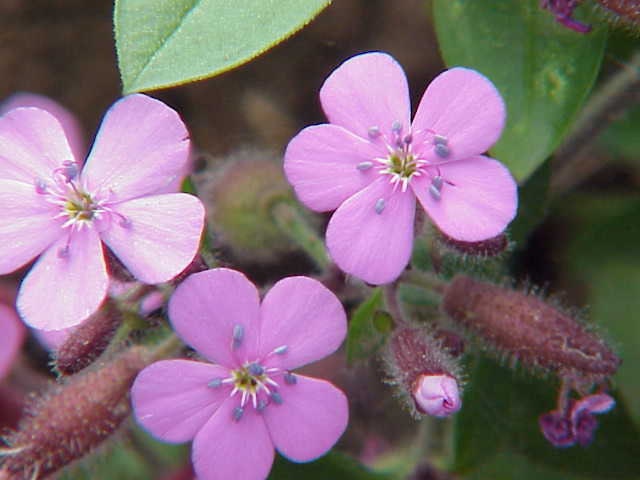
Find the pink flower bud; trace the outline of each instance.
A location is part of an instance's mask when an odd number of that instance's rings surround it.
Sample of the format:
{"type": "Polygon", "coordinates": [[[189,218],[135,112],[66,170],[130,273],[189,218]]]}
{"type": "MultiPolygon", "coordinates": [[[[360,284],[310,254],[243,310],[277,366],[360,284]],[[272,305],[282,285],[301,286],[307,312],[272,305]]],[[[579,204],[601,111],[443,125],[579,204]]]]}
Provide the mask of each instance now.
{"type": "Polygon", "coordinates": [[[457,412],[461,406],[461,402],[458,389],[457,380],[446,374],[438,375],[421,375],[415,384],[415,387],[412,393],[417,409],[423,413],[437,417],[445,417],[457,412]]]}

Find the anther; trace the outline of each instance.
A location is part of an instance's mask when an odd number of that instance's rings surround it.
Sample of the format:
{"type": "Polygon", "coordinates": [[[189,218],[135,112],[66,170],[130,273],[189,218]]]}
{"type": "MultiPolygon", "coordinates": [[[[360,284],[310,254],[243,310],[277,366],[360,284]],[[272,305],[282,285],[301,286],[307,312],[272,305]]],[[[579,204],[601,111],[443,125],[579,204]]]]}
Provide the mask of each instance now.
{"type": "Polygon", "coordinates": [[[434,200],[439,201],[441,198],[441,193],[439,188],[438,188],[433,184],[432,183],[429,187],[429,192],[431,196],[434,200]]]}
{"type": "Polygon", "coordinates": [[[275,391],[271,393],[271,399],[275,405],[276,404],[279,405],[283,403],[283,399],[279,393],[275,391]]]}
{"type": "Polygon", "coordinates": [[[402,125],[400,121],[397,120],[393,122],[392,125],[391,129],[393,133],[398,134],[400,133],[402,129],[402,125]]]}
{"type": "Polygon", "coordinates": [[[245,410],[241,407],[235,407],[232,414],[233,420],[237,422],[242,418],[244,411],[245,410]]]}
{"type": "Polygon", "coordinates": [[[222,384],[222,379],[220,378],[215,378],[208,383],[208,387],[213,388],[217,388],[221,386],[222,384]]]}
{"type": "Polygon", "coordinates": [[[288,350],[288,346],[286,345],[281,345],[273,350],[273,354],[274,353],[278,355],[282,355],[285,354],[288,350]]]}
{"type": "Polygon", "coordinates": [[[233,326],[232,340],[233,338],[232,344],[232,348],[235,349],[239,348],[241,344],[244,337],[244,328],[241,324],[237,324],[233,326]]]}
{"type": "Polygon", "coordinates": [[[268,401],[264,399],[260,399],[258,402],[257,406],[256,408],[258,412],[261,412],[265,410],[268,405],[268,401]]]}
{"type": "Polygon", "coordinates": [[[433,141],[435,145],[441,144],[439,145],[446,145],[448,144],[448,140],[447,137],[441,135],[435,134],[434,137],[433,141]]]}
{"type": "Polygon", "coordinates": [[[57,170],[63,175],[63,176],[68,183],[77,176],[78,172],[78,167],[76,162],[70,160],[66,160],[62,162],[62,167],[57,170]]]}
{"type": "Polygon", "coordinates": [[[434,176],[432,180],[432,184],[436,189],[440,191],[442,187],[443,183],[443,180],[441,176],[434,176]]]}
{"type": "Polygon", "coordinates": [[[36,179],[34,183],[35,185],[35,190],[37,194],[45,194],[47,191],[47,184],[41,179],[36,179]]]}
{"type": "Polygon", "coordinates": [[[361,171],[366,171],[370,169],[373,165],[373,162],[369,161],[364,161],[360,163],[359,163],[356,168],[361,171]]]}
{"type": "Polygon", "coordinates": [[[412,134],[409,134],[405,135],[404,140],[403,138],[404,143],[408,145],[412,143],[412,134]]]}
{"type": "Polygon", "coordinates": [[[381,198],[377,200],[375,206],[375,211],[377,214],[381,214],[383,211],[385,207],[385,200],[382,198],[381,198]]]}
{"type": "Polygon", "coordinates": [[[132,226],[132,222],[131,221],[128,217],[122,216],[118,222],[120,226],[126,229],[130,228],[132,226]]]}
{"type": "Polygon", "coordinates": [[[285,383],[289,385],[294,385],[297,383],[297,379],[295,375],[294,374],[290,372],[286,372],[283,377],[285,383]]]}
{"type": "Polygon", "coordinates": [[[69,257],[70,248],[67,244],[66,246],[59,248],[57,254],[58,258],[64,259],[69,257]]]}
{"type": "Polygon", "coordinates": [[[370,139],[374,139],[379,137],[381,134],[380,130],[378,126],[371,126],[368,130],[368,132],[367,132],[370,139]]]}
{"type": "Polygon", "coordinates": [[[256,376],[262,375],[264,373],[264,369],[260,364],[256,363],[253,363],[248,366],[247,370],[251,375],[256,376]]]}
{"type": "Polygon", "coordinates": [[[449,156],[450,152],[449,148],[446,144],[440,143],[436,143],[434,148],[436,155],[442,158],[446,158],[449,156]]]}

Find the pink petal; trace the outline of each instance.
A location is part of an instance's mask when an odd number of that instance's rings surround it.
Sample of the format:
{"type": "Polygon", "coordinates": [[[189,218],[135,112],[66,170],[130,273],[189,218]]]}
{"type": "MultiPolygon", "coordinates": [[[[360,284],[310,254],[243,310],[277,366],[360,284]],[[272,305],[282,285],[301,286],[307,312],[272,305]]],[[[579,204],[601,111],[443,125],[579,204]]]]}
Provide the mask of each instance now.
{"type": "MultiPolygon", "coordinates": [[[[419,105],[413,123],[414,141],[417,145],[425,136],[427,129],[447,138],[450,155],[447,160],[463,159],[472,155],[481,154],[490,148],[499,138],[504,126],[506,116],[504,102],[496,88],[490,80],[474,70],[459,67],[445,71],[434,79],[425,92],[419,105]]],[[[429,160],[442,160],[429,148],[423,157],[429,160]]]]}
{"type": "Polygon", "coordinates": [[[379,52],[371,52],[352,57],[339,66],[325,81],[320,92],[320,99],[324,111],[331,123],[341,126],[361,137],[366,138],[371,127],[377,127],[387,141],[392,139],[392,124],[398,121],[406,134],[410,126],[410,102],[407,81],[402,67],[390,55],[379,52]]]}
{"type": "Polygon", "coordinates": [[[31,107],[14,109],[0,117],[0,179],[11,179],[20,181],[33,185],[36,179],[48,179],[55,168],[59,167],[64,160],[75,160],[62,127],[56,118],[46,111],[31,107]]]}
{"type": "Polygon", "coordinates": [[[238,422],[234,420],[233,413],[238,404],[236,398],[225,401],[204,427],[198,432],[193,443],[192,452],[192,460],[197,476],[202,480],[228,480],[232,479],[253,480],[262,480],[266,479],[273,463],[274,455],[273,444],[263,418],[252,408],[246,408],[242,417],[238,422]]]}
{"type": "Polygon", "coordinates": [[[10,273],[33,259],[64,234],[61,226],[64,222],[60,219],[54,219],[56,212],[54,207],[45,201],[36,192],[34,185],[12,180],[0,180],[0,204],[2,208],[0,215],[0,274],[10,273]]]}
{"type": "Polygon", "coordinates": [[[516,213],[518,201],[517,196],[517,185],[506,167],[494,159],[482,156],[476,156],[463,160],[441,164],[438,168],[444,181],[441,191],[440,199],[436,200],[430,193],[431,179],[426,175],[415,178],[412,182],[414,192],[432,220],[443,233],[453,239],[470,242],[482,241],[496,236],[503,232],[516,213]]]}
{"type": "Polygon", "coordinates": [[[372,284],[383,284],[391,282],[397,278],[408,264],[411,254],[414,232],[415,198],[411,192],[394,191],[386,177],[381,177],[365,189],[350,198],[340,206],[331,219],[326,232],[326,242],[331,257],[342,270],[372,284]],[[385,206],[380,213],[376,213],[383,201],[385,206]]]}
{"type": "Polygon", "coordinates": [[[137,377],[131,391],[132,404],[137,421],[154,436],[164,441],[173,442],[186,442],[193,438],[225,400],[230,397],[231,385],[222,385],[214,388],[207,385],[213,380],[230,376],[228,371],[225,367],[199,362],[179,359],[156,362],[143,370],[137,377]]]}
{"type": "Polygon", "coordinates": [[[13,95],[0,105],[0,116],[13,109],[23,107],[35,107],[48,112],[58,120],[64,130],[65,134],[75,158],[79,161],[83,161],[86,154],[86,147],[84,139],[83,129],[74,115],[67,109],[57,102],[45,96],[31,93],[22,92],[13,95]]]}
{"type": "Polygon", "coordinates": [[[106,295],[108,284],[108,278],[99,236],[93,229],[89,228],[84,230],[73,232],[67,256],[61,256],[59,252],[67,246],[67,236],[55,243],[43,254],[23,280],[17,300],[18,311],[26,323],[35,328],[46,330],[57,330],[77,325],[97,310],[106,295]]]}
{"type": "Polygon", "coordinates": [[[70,335],[77,327],[71,327],[66,329],[54,330],[49,330],[31,329],[32,332],[44,348],[51,352],[55,352],[67,339],[70,335]]]}
{"type": "Polygon", "coordinates": [[[259,358],[263,358],[275,349],[284,345],[287,347],[285,353],[271,355],[268,364],[286,369],[292,369],[322,358],[332,353],[340,346],[346,335],[346,315],[341,303],[334,294],[318,281],[307,277],[290,277],[277,282],[266,295],[261,306],[261,317],[259,358]]]}
{"type": "Polygon", "coordinates": [[[325,211],[334,210],[348,198],[371,183],[378,175],[373,167],[376,163],[374,159],[385,155],[386,152],[377,145],[353,134],[341,127],[334,125],[324,124],[306,128],[290,141],[285,154],[284,169],[288,180],[293,186],[300,201],[315,211],[325,211]]]}
{"type": "Polygon", "coordinates": [[[22,345],[25,335],[25,328],[18,318],[14,310],[4,304],[0,304],[0,380],[5,377],[11,368],[13,362],[22,345]]]}
{"type": "Polygon", "coordinates": [[[577,401],[573,407],[571,413],[572,420],[575,424],[580,413],[586,410],[589,414],[599,414],[609,412],[615,405],[615,400],[608,394],[601,393],[597,394],[589,395],[577,401]]]}
{"type": "Polygon", "coordinates": [[[125,97],[114,104],[106,114],[82,174],[89,191],[103,190],[111,193],[117,201],[121,201],[155,193],[164,188],[184,172],[185,165],[189,157],[189,136],[185,126],[177,113],[162,102],[141,94],[136,94],[125,97]]]}
{"type": "Polygon", "coordinates": [[[164,194],[130,200],[112,207],[122,218],[112,215],[110,227],[101,232],[101,237],[136,278],[146,283],[154,284],[168,281],[184,270],[190,263],[197,253],[204,224],[204,207],[196,197],[186,194],[164,194]]]}
{"type": "Polygon", "coordinates": [[[302,462],[310,461],[326,453],[337,441],[344,432],[348,422],[348,403],[344,393],[327,381],[296,375],[296,384],[292,385],[284,383],[279,391],[283,401],[281,405],[271,404],[264,410],[263,415],[273,442],[280,453],[293,461],[302,462]]]}
{"type": "Polygon", "coordinates": [[[231,368],[235,368],[248,360],[255,360],[257,348],[260,312],[259,307],[259,296],[256,287],[241,273],[230,269],[218,268],[191,275],[178,286],[169,302],[169,316],[174,329],[181,338],[201,354],[212,361],[231,368]],[[234,347],[234,330],[243,332],[241,338],[234,347]]]}

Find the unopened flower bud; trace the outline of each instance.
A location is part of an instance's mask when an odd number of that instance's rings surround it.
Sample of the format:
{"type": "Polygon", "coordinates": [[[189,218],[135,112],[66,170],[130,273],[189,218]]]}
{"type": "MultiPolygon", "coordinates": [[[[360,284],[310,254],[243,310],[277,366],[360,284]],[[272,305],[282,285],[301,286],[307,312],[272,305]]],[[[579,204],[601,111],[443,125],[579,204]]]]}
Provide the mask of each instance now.
{"type": "Polygon", "coordinates": [[[55,386],[31,405],[17,432],[4,439],[8,446],[0,459],[0,478],[16,479],[29,478],[43,478],[85,455],[113,434],[130,413],[128,393],[135,377],[147,363],[142,348],[133,347],[108,364],[72,377],[64,384],[55,386]]]}
{"type": "Polygon", "coordinates": [[[413,415],[424,414],[440,417],[446,417],[458,411],[461,406],[458,377],[458,367],[453,359],[439,341],[435,339],[419,328],[404,327],[397,330],[392,334],[388,345],[387,362],[391,383],[399,387],[401,395],[407,399],[413,415]]]}
{"type": "Polygon", "coordinates": [[[446,374],[440,374],[438,375],[421,375],[416,382],[412,393],[418,410],[425,414],[437,417],[446,417],[458,411],[461,406],[461,401],[459,394],[457,381],[452,377],[446,374]]]}
{"type": "Polygon", "coordinates": [[[71,375],[87,367],[105,351],[122,321],[122,315],[112,301],[107,300],[100,309],[72,331],[56,352],[55,367],[62,375],[71,375]]]}
{"type": "Polygon", "coordinates": [[[601,338],[573,318],[535,296],[487,283],[477,281],[469,277],[460,275],[455,277],[446,289],[441,307],[451,318],[469,331],[479,336],[501,356],[507,355],[521,364],[535,370],[543,369],[588,385],[604,380],[616,372],[621,361],[601,338]]]}

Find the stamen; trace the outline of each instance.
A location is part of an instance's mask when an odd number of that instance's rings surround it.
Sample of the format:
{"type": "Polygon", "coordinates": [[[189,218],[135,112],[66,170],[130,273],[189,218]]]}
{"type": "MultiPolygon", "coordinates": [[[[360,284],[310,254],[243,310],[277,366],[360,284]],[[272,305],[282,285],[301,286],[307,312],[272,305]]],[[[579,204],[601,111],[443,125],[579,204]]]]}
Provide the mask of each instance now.
{"type": "Polygon", "coordinates": [[[446,158],[449,156],[450,152],[449,148],[446,144],[440,143],[436,143],[434,148],[436,155],[442,158],[446,158]]]}
{"type": "Polygon", "coordinates": [[[378,199],[375,205],[375,210],[376,214],[381,214],[385,208],[385,201],[383,198],[379,198],[381,199],[378,199]]]}
{"type": "Polygon", "coordinates": [[[76,162],[70,160],[66,160],[62,162],[62,166],[54,170],[54,174],[58,174],[61,175],[66,183],[70,183],[78,174],[78,166],[76,162]]]}
{"type": "Polygon", "coordinates": [[[41,179],[36,179],[34,182],[36,194],[43,194],[47,193],[47,185],[45,181],[41,179]]]}
{"type": "Polygon", "coordinates": [[[264,410],[268,405],[268,404],[267,400],[263,399],[260,399],[256,408],[257,411],[260,412],[264,411],[264,410]]]}
{"type": "Polygon", "coordinates": [[[256,363],[253,363],[249,365],[247,369],[250,374],[254,376],[258,376],[263,374],[264,373],[264,369],[260,364],[256,363]]]}
{"type": "Polygon", "coordinates": [[[432,181],[432,185],[438,190],[441,190],[443,184],[443,180],[441,176],[438,175],[438,176],[433,177],[432,181]]]}
{"type": "Polygon", "coordinates": [[[360,163],[359,163],[356,168],[360,171],[366,171],[370,169],[373,165],[373,162],[369,161],[364,161],[360,163]]]}
{"type": "Polygon", "coordinates": [[[279,392],[275,391],[271,393],[271,399],[275,405],[280,405],[283,403],[283,400],[279,392]]]}
{"type": "Polygon", "coordinates": [[[241,346],[243,338],[244,338],[244,328],[241,324],[237,324],[233,326],[232,341],[232,348],[235,349],[239,348],[241,346]]]}
{"type": "Polygon", "coordinates": [[[446,145],[448,144],[448,140],[447,137],[441,135],[435,134],[434,137],[433,141],[435,145],[439,145],[438,144],[442,145],[446,145]]]}
{"type": "Polygon", "coordinates": [[[295,375],[293,373],[289,372],[288,372],[284,374],[283,378],[285,383],[289,385],[294,385],[297,383],[297,379],[295,375]]]}
{"type": "Polygon", "coordinates": [[[370,139],[374,139],[379,137],[381,134],[380,130],[378,126],[371,126],[368,130],[368,132],[367,132],[370,139]]]}
{"type": "Polygon", "coordinates": [[[65,259],[69,257],[70,250],[69,245],[65,245],[67,246],[61,247],[59,248],[57,254],[58,258],[65,259]]]}
{"type": "Polygon", "coordinates": [[[285,354],[288,350],[288,346],[286,345],[281,345],[273,350],[273,354],[274,353],[278,355],[282,355],[285,354]]]}
{"type": "Polygon", "coordinates": [[[429,187],[429,192],[432,198],[437,201],[440,201],[441,197],[441,193],[440,190],[434,185],[432,183],[429,187]]]}
{"type": "Polygon", "coordinates": [[[244,411],[245,410],[241,407],[235,407],[232,414],[233,418],[234,421],[238,422],[242,418],[244,411]]]}
{"type": "Polygon", "coordinates": [[[208,387],[215,388],[217,388],[221,386],[223,382],[223,379],[221,378],[215,378],[208,383],[208,387]]]}
{"type": "Polygon", "coordinates": [[[403,140],[406,145],[408,145],[412,143],[412,134],[410,133],[406,135],[405,136],[403,140]]]}
{"type": "Polygon", "coordinates": [[[391,129],[393,133],[398,134],[401,132],[402,128],[402,123],[399,121],[397,120],[393,122],[392,125],[391,129]]]}
{"type": "Polygon", "coordinates": [[[129,218],[124,216],[120,216],[119,225],[124,228],[127,229],[131,227],[132,226],[132,222],[129,218]]]}

